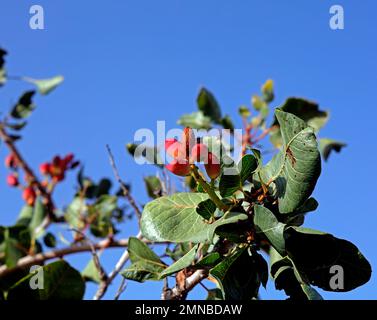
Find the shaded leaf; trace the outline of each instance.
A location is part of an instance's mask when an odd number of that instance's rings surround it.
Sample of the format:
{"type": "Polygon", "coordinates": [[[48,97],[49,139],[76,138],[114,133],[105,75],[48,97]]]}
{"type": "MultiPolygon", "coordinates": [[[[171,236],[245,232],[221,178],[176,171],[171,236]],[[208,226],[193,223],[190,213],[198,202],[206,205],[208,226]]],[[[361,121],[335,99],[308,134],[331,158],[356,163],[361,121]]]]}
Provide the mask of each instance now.
{"type": "Polygon", "coordinates": [[[273,213],[267,208],[259,205],[254,205],[254,222],[256,229],[257,234],[263,235],[280,254],[284,256],[286,252],[285,251],[285,241],[284,236],[285,224],[279,222],[273,213]]]}
{"type": "Polygon", "coordinates": [[[11,111],[11,116],[16,119],[20,119],[27,118],[35,108],[35,106],[33,103],[32,99],[35,93],[35,91],[27,91],[21,96],[16,104],[11,111]]]}
{"type": "Polygon", "coordinates": [[[310,283],[327,291],[349,291],[360,286],[369,281],[371,274],[371,267],[369,263],[355,245],[348,241],[334,237],[333,235],[310,229],[299,227],[290,227],[285,230],[286,248],[290,257],[294,262],[298,270],[306,275],[310,283]],[[344,274],[344,288],[334,289],[330,286],[330,280],[334,275],[329,269],[335,265],[343,268],[344,274]]]}
{"type": "Polygon", "coordinates": [[[196,212],[205,219],[208,220],[213,216],[217,208],[215,204],[210,198],[199,203],[196,209],[196,212]]]}
{"type": "Polygon", "coordinates": [[[150,197],[154,199],[159,197],[162,196],[162,184],[160,179],[156,176],[148,176],[144,178],[144,181],[149,198],[150,197]]]}
{"type": "Polygon", "coordinates": [[[197,98],[198,109],[203,112],[203,115],[207,117],[216,123],[221,123],[221,110],[218,103],[215,98],[211,92],[204,88],[201,88],[199,94],[197,98]]]}
{"type": "Polygon", "coordinates": [[[4,67],[5,61],[4,57],[7,55],[7,51],[3,50],[5,49],[0,48],[0,87],[5,84],[6,80],[6,71],[4,67]]]}
{"type": "Polygon", "coordinates": [[[44,237],[43,239],[44,243],[47,247],[52,248],[56,247],[56,239],[54,235],[52,233],[48,232],[44,237]]]}
{"type": "Polygon", "coordinates": [[[238,169],[240,173],[241,183],[242,185],[249,177],[253,176],[252,175],[258,167],[258,160],[252,155],[248,154],[244,156],[243,156],[239,163],[238,164],[238,169]]]}
{"type": "Polygon", "coordinates": [[[246,247],[239,249],[226,258],[216,266],[210,270],[210,275],[216,279],[219,285],[225,300],[248,300],[257,297],[259,288],[261,281],[258,268],[259,264],[256,261],[258,253],[254,252],[250,256],[246,247]]]}
{"type": "Polygon", "coordinates": [[[326,138],[323,138],[319,140],[319,147],[322,155],[325,161],[327,161],[332,151],[339,153],[342,149],[343,148],[347,146],[346,144],[335,140],[326,138]]]}
{"type": "Polygon", "coordinates": [[[63,260],[60,260],[39,268],[35,271],[17,282],[8,292],[7,299],[11,300],[82,300],[85,290],[85,283],[80,273],[63,260]],[[43,289],[32,289],[30,285],[31,278],[37,274],[41,272],[43,276],[43,289]]]}
{"type": "Polygon", "coordinates": [[[136,281],[141,282],[148,280],[159,280],[161,272],[167,267],[154,252],[143,242],[137,238],[131,237],[129,239],[128,250],[130,259],[132,264],[128,268],[124,269],[121,273],[125,278],[136,281]]]}
{"type": "Polygon", "coordinates": [[[175,262],[163,271],[161,273],[160,278],[163,278],[170,275],[175,273],[191,265],[195,258],[198,247],[198,243],[187,253],[181,258],[175,262]]]}

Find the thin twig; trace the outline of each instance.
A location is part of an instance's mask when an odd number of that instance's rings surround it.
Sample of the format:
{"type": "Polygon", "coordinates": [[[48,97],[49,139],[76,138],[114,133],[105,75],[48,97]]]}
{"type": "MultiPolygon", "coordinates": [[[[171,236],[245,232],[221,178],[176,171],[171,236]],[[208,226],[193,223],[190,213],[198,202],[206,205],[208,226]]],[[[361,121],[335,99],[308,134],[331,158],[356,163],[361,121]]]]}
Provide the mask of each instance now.
{"type": "Polygon", "coordinates": [[[114,298],[114,300],[119,300],[120,296],[125,290],[127,286],[127,283],[125,278],[123,277],[121,281],[121,283],[114,298]]]}
{"type": "MultiPolygon", "coordinates": [[[[106,292],[108,288],[108,287],[114,279],[119,273],[122,269],[128,260],[129,259],[129,255],[128,250],[125,250],[120,258],[117,263],[113,271],[109,274],[108,278],[105,282],[101,284],[92,300],[99,300],[103,297],[106,292]]],[[[142,235],[140,231],[136,237],[140,240],[142,240],[142,235]]]]}
{"type": "Polygon", "coordinates": [[[135,211],[137,215],[139,221],[141,217],[141,211],[138,207],[128,188],[121,178],[118,171],[111,149],[109,145],[106,145],[110,160],[110,164],[113,170],[115,177],[120,185],[124,195],[132,207],[135,211]]]}

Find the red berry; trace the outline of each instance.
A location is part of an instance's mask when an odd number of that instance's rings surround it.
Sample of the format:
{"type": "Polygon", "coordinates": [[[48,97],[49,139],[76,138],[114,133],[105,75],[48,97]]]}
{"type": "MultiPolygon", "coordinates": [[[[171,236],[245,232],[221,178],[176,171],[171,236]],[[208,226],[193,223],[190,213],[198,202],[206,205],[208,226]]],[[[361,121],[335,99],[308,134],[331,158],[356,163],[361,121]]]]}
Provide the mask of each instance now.
{"type": "Polygon", "coordinates": [[[72,153],[70,153],[66,155],[63,161],[64,161],[65,165],[67,165],[72,162],[73,158],[74,160],[74,154],[72,153]]]}
{"type": "Polygon", "coordinates": [[[194,146],[191,151],[191,155],[190,158],[191,162],[202,162],[207,163],[208,161],[208,148],[205,144],[199,143],[195,145],[194,146]]]}
{"type": "Polygon", "coordinates": [[[45,162],[47,163],[42,163],[39,168],[42,175],[46,175],[50,174],[50,167],[51,167],[49,163],[45,162]]]}
{"type": "Polygon", "coordinates": [[[205,168],[208,175],[211,179],[216,179],[220,174],[221,170],[221,166],[219,161],[217,157],[213,154],[209,152],[208,155],[208,163],[205,163],[205,168]]]}
{"type": "Polygon", "coordinates": [[[13,174],[11,174],[7,176],[7,184],[12,187],[14,187],[18,186],[19,182],[17,176],[13,174]]]}
{"type": "Polygon", "coordinates": [[[190,165],[188,161],[184,160],[179,160],[181,161],[175,160],[173,160],[170,164],[166,165],[166,168],[170,171],[176,175],[181,176],[186,176],[190,174],[190,165]]]}
{"type": "Polygon", "coordinates": [[[26,187],[23,192],[22,197],[27,204],[31,206],[34,205],[35,200],[36,198],[36,194],[33,188],[31,187],[26,187]]]}
{"type": "Polygon", "coordinates": [[[5,166],[8,168],[13,168],[13,169],[17,168],[18,165],[16,157],[15,158],[14,154],[9,154],[5,159],[5,166]]]}

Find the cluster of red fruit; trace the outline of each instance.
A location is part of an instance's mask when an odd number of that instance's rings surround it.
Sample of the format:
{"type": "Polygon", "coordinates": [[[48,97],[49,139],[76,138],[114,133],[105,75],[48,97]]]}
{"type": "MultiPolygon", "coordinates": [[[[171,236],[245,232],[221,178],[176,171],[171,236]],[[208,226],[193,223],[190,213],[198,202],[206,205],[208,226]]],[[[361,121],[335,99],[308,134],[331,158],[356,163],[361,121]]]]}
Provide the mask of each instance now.
{"type": "Polygon", "coordinates": [[[46,162],[41,164],[40,167],[40,171],[42,175],[50,177],[53,182],[56,183],[61,181],[64,180],[66,171],[70,169],[74,169],[75,168],[79,165],[79,161],[74,161],[74,155],[71,153],[62,158],[58,156],[55,156],[51,162],[46,162]]]}
{"type": "Polygon", "coordinates": [[[167,169],[176,175],[181,176],[188,176],[191,172],[191,165],[197,162],[203,162],[208,176],[212,179],[216,179],[220,175],[221,169],[220,162],[216,155],[210,152],[205,144],[198,142],[191,128],[185,128],[182,137],[181,141],[174,139],[169,139],[165,140],[165,147],[167,154],[173,157],[173,161],[166,166],[167,169]]]}
{"type": "MultiPolygon", "coordinates": [[[[7,177],[7,184],[12,187],[19,187],[23,190],[22,197],[27,204],[33,206],[37,196],[35,184],[32,177],[25,173],[25,178],[26,186],[21,186],[19,180],[19,174],[18,170],[20,166],[19,159],[13,154],[9,154],[5,159],[5,166],[13,171],[7,177]]],[[[74,168],[78,166],[79,162],[74,160],[74,154],[69,154],[62,158],[56,155],[50,163],[44,163],[40,165],[40,171],[43,176],[49,177],[54,184],[59,182],[63,180],[65,176],[66,171],[74,168]]],[[[49,183],[48,179],[42,182],[42,187],[47,187],[49,183]]]]}

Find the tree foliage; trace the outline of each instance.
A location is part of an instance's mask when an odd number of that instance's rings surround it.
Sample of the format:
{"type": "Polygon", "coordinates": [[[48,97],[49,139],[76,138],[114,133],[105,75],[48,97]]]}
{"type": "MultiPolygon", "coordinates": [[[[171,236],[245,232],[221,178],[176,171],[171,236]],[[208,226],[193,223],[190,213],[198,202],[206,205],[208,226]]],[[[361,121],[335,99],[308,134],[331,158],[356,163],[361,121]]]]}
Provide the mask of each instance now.
{"type": "MultiPolygon", "coordinates": [[[[274,110],[269,106],[275,97],[273,80],[264,82],[260,93],[252,96],[250,106],[242,105],[238,110],[244,127],[241,137],[236,137],[236,121],[224,113],[213,93],[205,88],[200,89],[197,99],[197,110],[181,117],[177,122],[185,128],[181,140],[171,139],[166,141],[167,152],[174,160],[164,168],[160,161],[160,146],[149,146],[153,156],[148,152],[137,154],[156,166],[157,174],[143,178],[150,201],[140,209],[131,192],[131,187],[122,182],[110,151],[110,157],[120,190],[112,191],[112,181],[106,178],[95,181],[84,174],[84,169],[72,154],[57,156],[41,164],[38,176],[15,145],[30,117],[37,108],[34,102],[36,94],[47,95],[64,80],[60,75],[49,79],[20,78],[34,87],[23,93],[0,124],[0,138],[9,151],[5,164],[9,171],[7,183],[22,190],[24,205],[14,225],[0,227],[0,294],[6,299],[83,299],[86,280],[100,284],[96,297],[100,299],[115,276],[119,273],[127,280],[140,282],[151,281],[163,281],[169,277],[175,277],[176,283],[173,288],[164,287],[163,296],[167,299],[184,299],[194,286],[205,279],[210,279],[215,285],[209,292],[208,299],[244,300],[257,299],[261,285],[266,288],[269,274],[278,290],[284,290],[290,299],[322,299],[315,287],[328,291],[350,291],[366,283],[371,277],[371,266],[355,245],[331,234],[303,227],[306,215],[317,208],[318,202],[311,196],[321,173],[322,158],[327,161],[332,151],[338,152],[347,145],[332,139],[319,138],[319,131],[328,121],[328,111],[321,110],[317,103],[292,96],[274,110]],[[58,209],[54,201],[54,191],[71,171],[77,171],[76,191],[65,207],[58,209]],[[230,151],[236,146],[228,145],[220,138],[196,135],[195,129],[225,128],[229,135],[239,138],[243,156],[239,159],[233,159],[230,151]],[[118,246],[125,246],[127,250],[111,273],[107,273],[102,266],[99,252],[118,246]],[[141,233],[128,239],[119,239],[117,235],[120,222],[128,218],[138,220],[141,233]],[[92,255],[85,269],[79,272],[65,260],[69,253],[90,251],[92,255]],[[72,231],[72,238],[63,242],[49,227],[55,223],[64,225],[72,231]],[[344,284],[333,287],[332,282],[334,265],[344,270],[344,284]],[[43,273],[44,289],[31,290],[29,282],[39,271],[43,273]],[[174,190],[171,184],[175,174],[185,185],[179,190],[174,190]],[[274,149],[272,155],[261,141],[268,136],[274,149]],[[151,247],[151,243],[165,247],[164,253],[151,247]],[[36,271],[28,273],[31,265],[41,265],[36,271]]],[[[6,51],[0,48],[0,86],[8,81],[5,62],[6,51]]],[[[136,156],[138,143],[129,143],[126,148],[132,156],[136,156]]]]}

